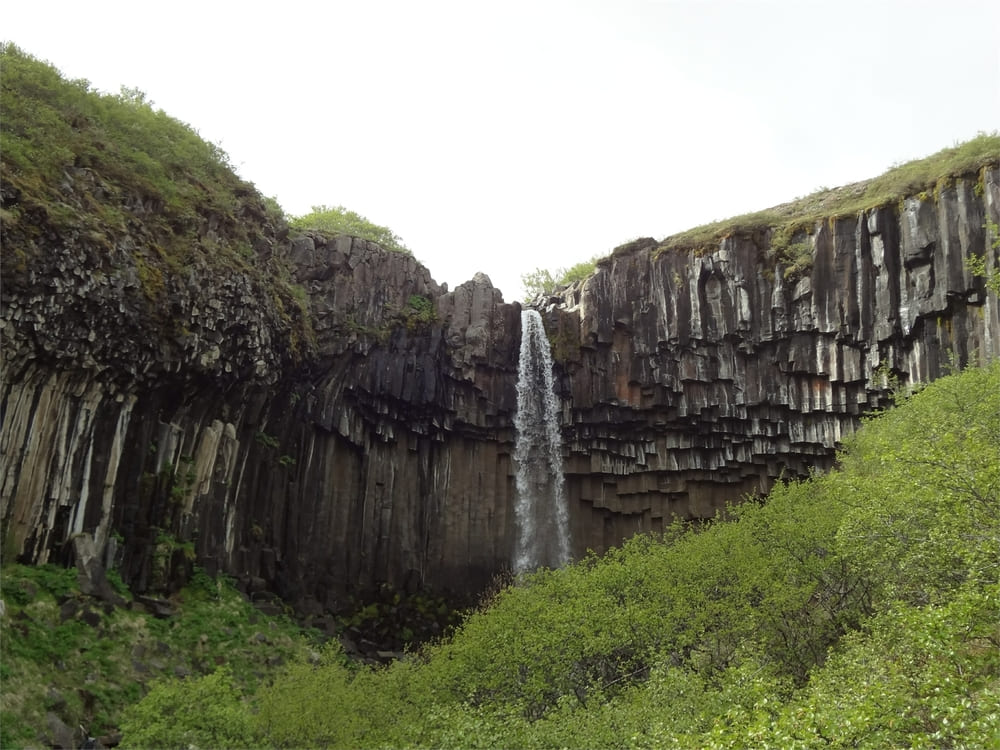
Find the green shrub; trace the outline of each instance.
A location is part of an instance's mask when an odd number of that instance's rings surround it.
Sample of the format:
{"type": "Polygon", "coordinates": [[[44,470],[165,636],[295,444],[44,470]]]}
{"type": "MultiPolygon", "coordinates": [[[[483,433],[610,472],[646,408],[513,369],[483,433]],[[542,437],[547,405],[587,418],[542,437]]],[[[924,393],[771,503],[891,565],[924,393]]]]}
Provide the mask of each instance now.
{"type": "Polygon", "coordinates": [[[917,607],[898,602],[848,637],[835,649],[827,663],[814,674],[807,689],[783,710],[779,723],[818,747],[992,747],[1000,736],[1000,646],[996,625],[1000,602],[996,583],[980,588],[964,588],[944,606],[917,607]]]}
{"type": "Polygon", "coordinates": [[[582,261],[568,268],[560,268],[553,270],[538,268],[528,273],[521,275],[521,281],[524,292],[524,300],[529,301],[540,295],[551,294],[562,287],[576,282],[585,280],[595,272],[597,263],[604,256],[596,255],[588,260],[582,261]]]}
{"type": "Polygon", "coordinates": [[[862,575],[867,576],[884,600],[901,600],[917,605],[945,602],[957,588],[969,581],[987,583],[997,579],[996,549],[1000,546],[1000,462],[997,457],[1000,440],[1000,363],[996,363],[933,382],[895,408],[885,411],[849,441],[844,463],[845,496],[851,498],[851,507],[838,532],[838,549],[862,575]]]}
{"type": "Polygon", "coordinates": [[[402,311],[400,316],[408,330],[416,330],[432,324],[438,320],[437,311],[432,299],[422,295],[410,295],[406,305],[402,311]]]}
{"type": "Polygon", "coordinates": [[[244,748],[256,745],[249,711],[227,668],[223,667],[210,674],[186,680],[168,680],[155,683],[147,695],[137,703],[125,709],[121,719],[122,745],[129,748],[147,748],[187,750],[192,747],[209,748],[244,748]]]}

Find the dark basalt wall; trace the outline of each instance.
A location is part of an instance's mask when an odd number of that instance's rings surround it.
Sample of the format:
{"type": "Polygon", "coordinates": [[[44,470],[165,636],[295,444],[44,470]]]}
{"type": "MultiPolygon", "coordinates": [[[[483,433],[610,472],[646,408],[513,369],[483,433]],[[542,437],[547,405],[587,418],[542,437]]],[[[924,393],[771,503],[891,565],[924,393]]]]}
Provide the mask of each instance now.
{"type": "MultiPolygon", "coordinates": [[[[199,564],[237,576],[252,588],[273,590],[306,610],[332,606],[341,592],[382,584],[472,592],[507,565],[514,545],[512,432],[521,306],[505,303],[484,275],[448,292],[412,259],[358,239],[305,236],[273,242],[266,252],[282,259],[308,294],[316,346],[302,359],[281,304],[247,274],[178,277],[169,282],[170,325],[151,325],[136,308],[143,284],[128,255],[96,268],[81,238],[50,237],[42,260],[3,280],[0,498],[5,558],[41,562],[59,558],[69,537],[87,531],[140,591],[168,587],[169,562],[192,550],[199,564]]],[[[908,382],[927,382],[956,365],[997,357],[1000,344],[998,301],[967,268],[966,257],[987,253],[989,267],[998,265],[983,224],[1000,221],[1000,169],[954,182],[938,196],[819,223],[800,239],[812,247],[813,267],[796,278],[771,256],[768,236],[726,238],[712,254],[659,253],[653,240],[617,249],[592,278],[540,303],[557,360],[574,550],[603,550],[637,531],[658,529],[673,516],[704,517],[748,492],[766,491],[777,478],[830,467],[837,442],[855,429],[862,414],[885,401],[884,372],[908,382]]]]}
{"type": "Polygon", "coordinates": [[[825,220],[801,236],[812,248],[812,268],[786,277],[786,268],[769,260],[768,237],[730,236],[710,255],[658,253],[655,241],[638,241],[601,263],[598,274],[551,300],[549,315],[554,340],[563,353],[569,491],[576,510],[576,544],[601,549],[635,530],[658,530],[674,516],[705,516],[746,492],[765,492],[780,475],[796,476],[833,466],[833,446],[857,427],[859,416],[884,402],[884,372],[908,382],[927,382],[956,366],[996,357],[1000,348],[997,302],[967,268],[966,258],[985,253],[987,214],[995,223],[998,203],[997,170],[988,172],[981,192],[972,180],[958,181],[935,199],[914,198],[855,217],[825,220]]]}

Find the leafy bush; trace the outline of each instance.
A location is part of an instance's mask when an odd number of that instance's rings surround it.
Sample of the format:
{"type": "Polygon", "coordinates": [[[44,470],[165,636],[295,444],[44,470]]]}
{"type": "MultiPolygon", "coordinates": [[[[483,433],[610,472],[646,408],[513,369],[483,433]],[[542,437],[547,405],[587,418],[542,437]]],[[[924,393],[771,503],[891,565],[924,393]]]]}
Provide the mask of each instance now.
{"type": "Polygon", "coordinates": [[[433,300],[422,295],[410,295],[404,308],[401,312],[400,316],[407,329],[412,331],[427,326],[439,320],[433,300]]]}
{"type": "Polygon", "coordinates": [[[331,207],[324,205],[313,206],[311,212],[302,216],[292,218],[289,222],[291,227],[303,231],[310,230],[359,237],[376,243],[385,249],[412,255],[411,251],[404,245],[400,237],[386,227],[375,224],[359,214],[342,206],[331,207]]]}
{"type": "Polygon", "coordinates": [[[1000,442],[1000,393],[997,364],[932,382],[917,395],[906,400],[905,408],[890,409],[850,440],[844,466],[845,496],[851,498],[851,506],[838,532],[838,547],[852,566],[873,583],[882,599],[903,601],[916,605],[943,603],[968,581],[984,585],[997,579],[996,549],[1000,541],[1000,464],[997,453],[1000,442]]]}
{"type": "Polygon", "coordinates": [[[124,746],[132,748],[174,748],[186,750],[192,747],[211,748],[230,748],[249,747],[253,742],[250,715],[228,669],[223,667],[208,675],[188,680],[169,680],[157,682],[143,699],[125,710],[121,722],[124,746]]]}
{"type": "Polygon", "coordinates": [[[981,588],[963,587],[948,603],[938,607],[915,607],[898,601],[841,642],[821,670],[817,670],[807,689],[783,710],[778,723],[819,747],[986,747],[1000,735],[1000,644],[995,623],[1000,602],[996,583],[981,588]]]}

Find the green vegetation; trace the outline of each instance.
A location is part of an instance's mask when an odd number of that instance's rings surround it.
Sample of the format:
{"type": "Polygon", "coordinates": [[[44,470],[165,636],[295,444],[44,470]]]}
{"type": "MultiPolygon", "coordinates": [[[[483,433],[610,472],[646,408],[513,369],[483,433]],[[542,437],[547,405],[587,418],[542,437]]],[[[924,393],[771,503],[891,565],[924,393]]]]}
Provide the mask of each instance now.
{"type": "Polygon", "coordinates": [[[618,549],[557,571],[542,571],[501,590],[465,619],[454,635],[378,670],[353,664],[333,644],[311,662],[301,657],[252,691],[226,673],[182,684],[215,706],[211,715],[198,719],[191,693],[164,682],[124,714],[125,746],[209,746],[223,739],[260,747],[631,747],[682,748],[991,747],[1000,733],[1000,638],[996,617],[1000,600],[1000,501],[1000,363],[938,380],[874,419],[848,441],[838,472],[776,486],[766,502],[744,502],[706,526],[672,525],[661,537],[639,536],[618,549]],[[164,716],[175,717],[159,734],[146,731],[164,716]]]}
{"type": "MultiPolygon", "coordinates": [[[[225,580],[199,573],[168,603],[178,614],[156,617],[135,600],[127,610],[80,595],[74,571],[51,566],[3,568],[0,746],[35,746],[49,709],[96,734],[120,727],[127,747],[799,747],[991,747],[1000,737],[1000,561],[1000,364],[940,379],[870,422],[847,443],[837,472],[776,486],[765,502],[745,501],[702,527],[674,523],[662,535],[637,537],[617,549],[556,571],[542,571],[501,589],[444,638],[378,670],[360,664],[281,617],[263,617],[225,580]]],[[[152,307],[169,291],[171,279],[192,268],[239,268],[273,293],[275,306],[307,318],[308,295],[254,249],[285,222],[278,207],[233,174],[226,155],[132,90],[104,96],[7,44],[2,48],[3,274],[21,275],[52,235],[87,248],[96,269],[130,262],[152,307]],[[142,248],[122,246],[125,237],[142,239],[142,248]]],[[[882,177],[667,238],[660,250],[705,250],[729,232],[770,232],[771,246],[791,277],[809,268],[811,229],[821,217],[847,215],[921,192],[929,201],[954,178],[996,162],[1000,136],[985,134],[968,143],[892,170],[882,177]]],[[[390,597],[361,607],[345,624],[365,633],[399,624],[400,647],[449,614],[445,603],[421,599],[409,610],[390,597]]],[[[346,209],[319,206],[292,226],[361,236],[406,253],[397,236],[346,209]]],[[[417,330],[437,320],[432,300],[416,294],[388,314],[393,329],[417,330]]],[[[554,272],[539,270],[523,278],[530,295],[592,274],[597,258],[554,272]]],[[[162,470],[173,500],[183,502],[195,478],[188,459],[162,470]]],[[[177,552],[193,557],[193,547],[164,533],[155,539],[154,579],[177,552]]],[[[271,435],[255,434],[285,468],[295,464],[271,435]]],[[[986,276],[985,261],[972,260],[973,271],[986,276]]],[[[555,341],[556,355],[573,341],[555,341]]]]}
{"type": "Polygon", "coordinates": [[[2,46],[2,126],[5,235],[21,240],[18,247],[30,247],[43,229],[74,236],[81,235],[110,252],[124,233],[147,233],[162,259],[178,267],[193,253],[223,253],[228,261],[244,263],[251,256],[255,230],[282,217],[258,195],[252,185],[235,176],[227,155],[217,146],[204,141],[194,129],[159,110],[139,90],[123,88],[118,96],[94,92],[86,80],[65,81],[54,67],[27,55],[11,43],[2,46]],[[231,239],[224,243],[217,241],[223,235],[231,239]]]}
{"type": "Polygon", "coordinates": [[[289,223],[291,227],[303,231],[312,230],[332,234],[340,234],[358,237],[375,242],[385,249],[412,255],[411,251],[404,245],[400,237],[387,228],[373,223],[364,217],[341,206],[333,207],[321,205],[312,207],[312,211],[308,214],[290,219],[289,223]]]}
{"type": "MultiPolygon", "coordinates": [[[[684,231],[661,240],[655,252],[693,252],[698,255],[715,251],[723,238],[735,235],[753,236],[760,246],[769,248],[770,260],[782,265],[784,278],[794,280],[806,274],[812,266],[812,237],[819,221],[853,215],[882,206],[894,205],[906,197],[918,196],[925,200],[937,199],[941,191],[951,185],[955,178],[980,173],[975,192],[983,194],[982,171],[984,167],[1000,163],[1000,132],[981,133],[975,138],[927,157],[895,166],[879,177],[833,189],[823,188],[808,196],[771,208],[721,220],[684,231]]],[[[568,268],[546,269],[538,268],[521,276],[526,302],[540,295],[547,295],[570,283],[586,278],[594,272],[601,254],[568,268]]],[[[628,252],[631,242],[615,250],[628,252]]]]}
{"type": "MultiPolygon", "coordinates": [[[[0,666],[3,700],[0,721],[0,747],[37,746],[37,731],[45,726],[45,711],[54,709],[69,726],[83,725],[94,737],[117,728],[123,709],[134,704],[150,689],[153,703],[162,691],[180,690],[193,698],[225,681],[243,694],[252,694],[264,674],[286,660],[306,659],[318,642],[313,633],[305,632],[285,617],[263,617],[224,579],[212,579],[201,571],[168,603],[178,614],[164,619],[147,613],[141,604],[132,601],[127,608],[116,608],[80,594],[75,570],[49,565],[35,567],[14,565],[3,567],[3,651],[0,666]],[[198,675],[212,675],[224,668],[224,674],[206,678],[201,692],[189,688],[198,675]],[[178,682],[178,675],[193,676],[178,682]]],[[[131,598],[114,571],[108,577],[120,593],[131,598]]],[[[177,545],[168,535],[161,535],[157,545],[177,545]]],[[[194,712],[177,722],[192,721],[194,712]]]]}
{"type": "Polygon", "coordinates": [[[384,307],[384,315],[376,326],[360,324],[353,315],[346,318],[345,330],[353,334],[372,338],[383,344],[390,340],[394,332],[404,329],[412,333],[424,330],[440,320],[433,300],[423,295],[415,294],[409,296],[405,304],[398,309],[394,304],[386,303],[384,307]]]}
{"type": "Polygon", "coordinates": [[[1000,163],[1000,132],[989,133],[981,133],[975,138],[927,157],[895,166],[879,177],[833,189],[824,188],[806,197],[765,210],[730,218],[687,230],[667,238],[660,244],[659,251],[694,251],[698,253],[715,251],[721,238],[737,234],[754,236],[772,229],[771,249],[780,260],[790,246],[822,219],[851,216],[877,207],[896,204],[905,197],[921,195],[925,198],[936,198],[955,178],[980,172],[984,167],[1000,163]]]}
{"type": "Polygon", "coordinates": [[[211,748],[249,748],[254,741],[250,718],[242,700],[241,693],[228,667],[221,667],[215,672],[188,680],[162,680],[154,683],[150,691],[141,702],[127,713],[121,728],[133,747],[176,748],[202,747],[211,748]]]}
{"type": "Polygon", "coordinates": [[[410,295],[405,306],[398,316],[407,329],[411,331],[426,327],[438,321],[438,315],[433,300],[422,295],[410,295]]]}
{"type": "Polygon", "coordinates": [[[301,357],[312,338],[305,301],[292,287],[278,254],[270,252],[275,239],[286,227],[284,214],[274,200],[263,198],[252,184],[237,177],[223,149],[202,139],[194,129],[156,108],[141,91],[127,88],[115,96],[94,91],[86,80],[67,80],[51,65],[30,56],[11,43],[3,43],[0,53],[3,74],[0,80],[0,192],[2,196],[0,273],[11,287],[22,283],[29,269],[45,275],[56,258],[44,249],[58,243],[97,273],[116,274],[128,279],[132,269],[145,299],[147,320],[173,332],[178,327],[169,318],[168,295],[194,272],[221,277],[238,273],[250,279],[262,301],[270,300],[286,325],[292,355],[301,357]]]}
{"type": "MultiPolygon", "coordinates": [[[[976,276],[983,277],[987,289],[1000,297],[1000,273],[987,267],[985,254],[972,256],[967,261],[968,269],[976,276]]],[[[1000,226],[987,219],[985,226],[989,246],[994,249],[1000,249],[1000,226]]]]}
{"type": "Polygon", "coordinates": [[[595,255],[591,259],[580,262],[568,268],[559,268],[554,271],[538,268],[531,272],[521,275],[522,286],[525,293],[524,300],[528,301],[540,295],[551,294],[559,288],[587,278],[594,273],[597,263],[603,256],[595,255]]]}
{"type": "MultiPolygon", "coordinates": [[[[520,747],[781,748],[991,747],[1000,733],[1000,560],[1000,363],[940,379],[876,416],[848,441],[837,472],[776,486],[765,502],[742,502],[705,526],[671,525],[662,535],[637,537],[619,548],[556,571],[541,571],[496,591],[446,636],[383,668],[369,667],[346,657],[335,640],[324,647],[285,618],[260,616],[227,582],[198,573],[170,603],[178,614],[157,619],[135,602],[130,609],[109,607],[78,593],[74,571],[50,566],[3,568],[2,746],[32,745],[49,709],[97,734],[119,727],[124,734],[123,747],[520,747]]],[[[447,615],[445,603],[427,598],[407,604],[388,592],[341,621],[352,632],[370,634],[394,621],[412,628],[447,615]]]]}

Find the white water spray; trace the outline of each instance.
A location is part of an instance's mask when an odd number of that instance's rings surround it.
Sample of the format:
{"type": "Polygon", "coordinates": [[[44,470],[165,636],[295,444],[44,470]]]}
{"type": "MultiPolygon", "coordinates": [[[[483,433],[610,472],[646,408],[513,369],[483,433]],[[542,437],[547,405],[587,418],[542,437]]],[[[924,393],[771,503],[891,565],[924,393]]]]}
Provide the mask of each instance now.
{"type": "Polygon", "coordinates": [[[523,310],[521,320],[522,328],[517,395],[515,460],[517,495],[515,509],[517,532],[514,566],[515,573],[530,571],[540,567],[558,568],[570,561],[570,535],[562,465],[563,461],[559,425],[559,405],[555,394],[550,349],[540,314],[534,310],[523,310]]]}

